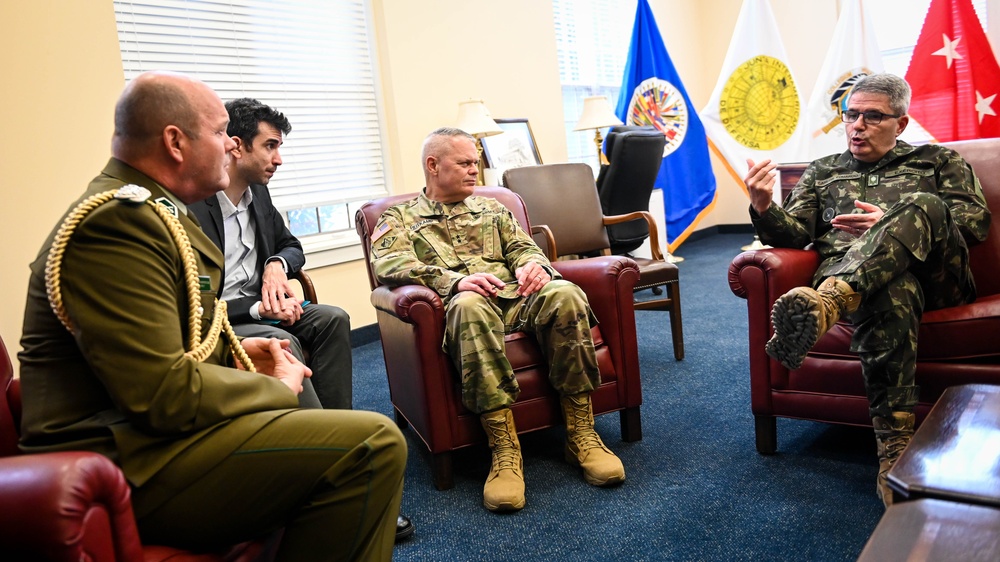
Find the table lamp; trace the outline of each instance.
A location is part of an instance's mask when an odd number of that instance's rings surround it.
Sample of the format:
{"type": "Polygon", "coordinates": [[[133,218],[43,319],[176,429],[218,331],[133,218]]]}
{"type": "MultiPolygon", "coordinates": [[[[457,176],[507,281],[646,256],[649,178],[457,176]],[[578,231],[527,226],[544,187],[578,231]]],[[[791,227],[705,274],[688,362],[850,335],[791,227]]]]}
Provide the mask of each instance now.
{"type": "Polygon", "coordinates": [[[613,126],[623,125],[622,121],[614,114],[605,96],[591,96],[585,98],[582,114],[574,129],[576,131],[595,129],[595,143],[598,155],[599,164],[607,164],[608,162],[601,149],[603,140],[601,133],[601,129],[613,126]]]}
{"type": "Polygon", "coordinates": [[[484,104],[482,100],[470,100],[459,102],[459,110],[456,127],[468,133],[476,138],[479,163],[478,170],[477,185],[484,185],[484,169],[482,138],[488,136],[499,134],[504,132],[491,117],[490,113],[484,104]]]}

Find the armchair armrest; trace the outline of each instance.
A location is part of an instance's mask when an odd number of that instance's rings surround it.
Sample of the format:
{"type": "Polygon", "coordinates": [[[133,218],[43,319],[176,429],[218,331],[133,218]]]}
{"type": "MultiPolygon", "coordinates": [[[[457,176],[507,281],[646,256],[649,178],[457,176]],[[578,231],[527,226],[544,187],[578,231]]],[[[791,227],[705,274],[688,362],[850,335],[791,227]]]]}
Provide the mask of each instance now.
{"type": "Polygon", "coordinates": [[[588,296],[592,308],[596,313],[599,308],[603,309],[605,304],[621,299],[627,300],[631,308],[633,296],[632,288],[639,278],[638,265],[630,258],[623,256],[598,256],[598,257],[552,262],[553,267],[567,280],[579,286],[588,296]]]}
{"type": "Polygon", "coordinates": [[[662,261],[664,257],[659,246],[658,228],[652,215],[647,211],[637,211],[622,215],[608,215],[604,216],[604,225],[607,226],[642,219],[646,221],[649,229],[649,238],[651,255],[653,259],[662,261]]]}
{"type": "MultiPolygon", "coordinates": [[[[774,411],[771,394],[772,384],[781,385],[787,383],[788,369],[766,355],[765,346],[773,331],[770,317],[773,304],[779,297],[795,287],[811,284],[812,277],[819,264],[819,255],[816,251],[782,248],[745,251],[735,257],[729,268],[729,285],[734,294],[747,300],[749,357],[751,397],[751,408],[754,414],[760,416],[770,416],[774,411]]],[[[757,447],[760,452],[773,452],[776,447],[772,420],[763,422],[757,421],[757,447]]]]}
{"type": "Polygon", "coordinates": [[[319,303],[314,284],[309,275],[304,270],[300,269],[299,271],[293,273],[290,277],[298,281],[302,289],[302,298],[313,303],[319,303]]]}
{"type": "Polygon", "coordinates": [[[453,368],[451,360],[442,350],[445,324],[443,303],[435,291],[420,285],[404,285],[396,287],[378,286],[371,293],[371,302],[375,307],[386,366],[390,396],[397,413],[397,423],[403,417],[424,439],[433,454],[451,450],[452,426],[450,422],[442,423],[456,398],[450,373],[453,368]],[[432,418],[436,419],[440,423],[433,423],[432,418]]]}
{"type": "Polygon", "coordinates": [[[4,457],[0,461],[0,544],[4,544],[4,556],[16,554],[31,559],[43,559],[55,561],[142,561],[143,554],[130,501],[130,490],[120,469],[109,459],[99,454],[86,452],[61,452],[4,457]]]}
{"type": "Polygon", "coordinates": [[[735,257],[729,268],[729,280],[730,288],[736,296],[750,300],[756,295],[765,295],[769,304],[794,287],[812,285],[812,278],[820,262],[818,253],[811,250],[780,248],[745,251],[735,257]]]}
{"type": "MultiPolygon", "coordinates": [[[[578,285],[587,296],[590,305],[600,323],[600,333],[609,350],[617,373],[639,373],[638,354],[633,288],[638,281],[640,272],[637,264],[630,258],[623,256],[600,256],[598,257],[554,262],[553,265],[565,279],[578,285]]],[[[620,392],[627,397],[625,402],[632,405],[641,405],[641,386],[620,380],[620,392]]]]}
{"type": "Polygon", "coordinates": [[[421,285],[405,285],[391,288],[383,285],[375,288],[372,293],[370,299],[377,312],[383,312],[395,317],[404,322],[411,324],[426,321],[443,320],[444,309],[442,301],[436,292],[421,285]]]}

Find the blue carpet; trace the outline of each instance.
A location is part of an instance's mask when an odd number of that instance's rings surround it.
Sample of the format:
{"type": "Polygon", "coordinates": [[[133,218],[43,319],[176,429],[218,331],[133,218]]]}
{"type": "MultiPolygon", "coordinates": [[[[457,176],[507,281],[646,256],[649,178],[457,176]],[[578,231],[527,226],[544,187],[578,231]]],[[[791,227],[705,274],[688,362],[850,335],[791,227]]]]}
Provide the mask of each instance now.
{"type": "MultiPolygon", "coordinates": [[[[793,420],[778,419],[778,454],[762,457],[755,451],[749,395],[745,302],[732,294],[726,281],[729,262],[752,237],[746,234],[718,234],[687,243],[677,253],[686,260],[679,264],[686,359],[678,362],[673,359],[668,318],[665,312],[639,311],[637,317],[643,388],[643,440],[633,443],[621,442],[617,413],[597,417],[597,426],[607,445],[624,460],[628,480],[616,489],[591,488],[562,458],[563,429],[555,428],[522,436],[528,503],[521,512],[501,515],[489,513],[481,505],[482,484],[490,466],[486,447],[469,448],[455,453],[455,487],[444,492],[433,488],[425,446],[407,430],[410,452],[402,509],[416,523],[416,536],[395,548],[395,561],[483,561],[530,560],[620,561],[855,560],[884,511],[874,492],[877,461],[872,430],[793,420]]],[[[379,341],[355,348],[355,407],[391,414],[381,347],[379,341]]]]}

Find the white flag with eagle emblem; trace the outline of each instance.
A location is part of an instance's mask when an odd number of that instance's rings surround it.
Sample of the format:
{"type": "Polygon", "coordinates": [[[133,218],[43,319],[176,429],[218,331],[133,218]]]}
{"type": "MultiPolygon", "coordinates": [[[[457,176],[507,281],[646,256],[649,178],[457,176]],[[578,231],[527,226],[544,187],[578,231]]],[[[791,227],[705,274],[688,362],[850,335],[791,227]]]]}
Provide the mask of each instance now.
{"type": "Polygon", "coordinates": [[[787,55],[779,36],[776,22],[767,0],[744,0],[718,82],[708,103],[700,113],[712,148],[725,163],[729,172],[744,190],[743,178],[749,170],[746,161],[749,157],[756,162],[768,158],[778,163],[802,161],[801,125],[802,107],[799,89],[787,64],[787,55]]]}
{"type": "Polygon", "coordinates": [[[855,83],[866,75],[883,72],[884,68],[874,29],[863,9],[862,0],[845,0],[834,32],[834,36],[810,98],[804,122],[808,148],[805,157],[809,160],[846,151],[848,147],[841,112],[845,110],[849,95],[855,83]]]}

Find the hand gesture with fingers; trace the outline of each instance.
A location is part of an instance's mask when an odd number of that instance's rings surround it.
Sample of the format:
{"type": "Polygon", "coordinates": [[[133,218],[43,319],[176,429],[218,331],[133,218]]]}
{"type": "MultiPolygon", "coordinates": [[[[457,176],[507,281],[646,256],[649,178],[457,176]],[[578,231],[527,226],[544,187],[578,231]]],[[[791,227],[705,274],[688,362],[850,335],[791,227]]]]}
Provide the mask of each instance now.
{"type": "Polygon", "coordinates": [[[749,170],[744,178],[744,182],[750,195],[751,205],[757,213],[762,214],[766,212],[772,203],[774,186],[776,181],[775,164],[769,158],[755,164],[752,159],[747,159],[749,170]]]}
{"type": "Polygon", "coordinates": [[[868,230],[885,214],[878,206],[858,200],[854,201],[855,206],[860,212],[856,213],[844,214],[838,215],[831,220],[831,224],[834,228],[848,233],[858,238],[868,230]]]}

